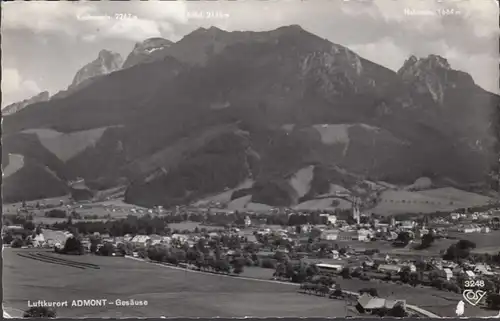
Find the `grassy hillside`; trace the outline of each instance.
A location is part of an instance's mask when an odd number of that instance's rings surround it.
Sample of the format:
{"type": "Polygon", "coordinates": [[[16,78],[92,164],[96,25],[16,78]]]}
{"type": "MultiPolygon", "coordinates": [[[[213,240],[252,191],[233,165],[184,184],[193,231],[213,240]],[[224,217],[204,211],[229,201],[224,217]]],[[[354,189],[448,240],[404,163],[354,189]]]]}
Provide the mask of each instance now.
{"type": "Polygon", "coordinates": [[[68,193],[68,189],[65,183],[46,167],[29,158],[25,157],[24,160],[24,166],[19,170],[7,177],[4,177],[2,184],[2,190],[3,202],[8,203],[19,202],[25,200],[32,200],[55,197],[56,196],[65,195],[68,193]]]}

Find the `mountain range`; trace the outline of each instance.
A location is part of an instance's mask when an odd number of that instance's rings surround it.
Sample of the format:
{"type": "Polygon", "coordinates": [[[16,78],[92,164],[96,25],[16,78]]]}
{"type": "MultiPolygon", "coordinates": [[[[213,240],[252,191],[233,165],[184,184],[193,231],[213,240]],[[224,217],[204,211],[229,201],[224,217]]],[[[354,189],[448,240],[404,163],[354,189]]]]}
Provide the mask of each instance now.
{"type": "Polygon", "coordinates": [[[294,24],[265,32],[227,32],[214,27],[197,29],[176,43],[160,38],[152,38],[138,44],[121,65],[120,57],[101,51],[98,61],[107,61],[101,54],[114,62],[96,72],[78,73],[69,89],[55,98],[35,103],[4,118],[3,131],[4,202],[57,196],[68,192],[68,182],[82,177],[91,189],[100,190],[126,185],[125,201],[146,206],[160,205],[167,206],[198,202],[224,193],[226,201],[267,206],[294,206],[306,202],[330,197],[341,189],[364,194],[370,182],[377,184],[409,185],[421,177],[429,177],[436,186],[452,186],[468,190],[487,191],[490,187],[490,177],[498,158],[498,96],[478,87],[469,74],[451,68],[445,58],[436,55],[420,58],[412,56],[395,72],[361,57],[347,48],[319,37],[294,24]]]}

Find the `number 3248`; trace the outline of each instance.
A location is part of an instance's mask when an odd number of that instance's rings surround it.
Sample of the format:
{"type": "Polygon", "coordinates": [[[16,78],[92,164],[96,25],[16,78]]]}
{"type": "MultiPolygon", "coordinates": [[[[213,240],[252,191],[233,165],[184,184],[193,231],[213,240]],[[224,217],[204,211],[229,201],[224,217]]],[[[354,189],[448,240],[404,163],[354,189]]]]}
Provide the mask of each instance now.
{"type": "Polygon", "coordinates": [[[472,288],[480,287],[484,287],[484,285],[485,285],[483,280],[466,280],[464,283],[465,287],[472,288]]]}

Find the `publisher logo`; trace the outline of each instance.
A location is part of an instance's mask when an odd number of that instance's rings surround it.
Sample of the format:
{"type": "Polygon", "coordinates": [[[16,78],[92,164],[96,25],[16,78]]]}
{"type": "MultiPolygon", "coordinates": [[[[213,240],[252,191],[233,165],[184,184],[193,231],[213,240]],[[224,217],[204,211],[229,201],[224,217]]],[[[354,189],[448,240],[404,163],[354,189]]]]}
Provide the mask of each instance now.
{"type": "Polygon", "coordinates": [[[466,301],[470,304],[474,306],[476,306],[484,297],[487,293],[485,291],[481,290],[476,290],[468,289],[463,292],[463,296],[466,301]]]}

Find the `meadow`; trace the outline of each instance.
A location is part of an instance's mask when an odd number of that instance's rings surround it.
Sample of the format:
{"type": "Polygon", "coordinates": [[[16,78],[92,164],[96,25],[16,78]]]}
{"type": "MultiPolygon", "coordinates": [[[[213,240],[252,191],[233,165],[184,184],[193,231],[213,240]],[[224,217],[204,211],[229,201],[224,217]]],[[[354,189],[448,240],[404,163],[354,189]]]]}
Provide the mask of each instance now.
{"type": "MultiPolygon", "coordinates": [[[[91,256],[93,255],[64,257],[73,261],[98,265],[99,269],[78,269],[73,267],[38,261],[20,256],[16,253],[34,252],[31,250],[5,249],[3,255],[4,262],[3,285],[4,291],[3,304],[7,307],[23,311],[27,309],[27,302],[39,300],[56,301],[92,299],[104,298],[110,301],[131,299],[148,301],[148,306],[136,307],[121,307],[109,304],[103,307],[62,307],[57,309],[58,317],[76,318],[83,317],[156,317],[162,316],[173,317],[239,317],[248,316],[263,317],[267,316],[286,317],[344,317],[346,312],[344,302],[300,294],[290,285],[263,282],[181,271],[125,258],[91,256]]],[[[57,255],[50,252],[51,257],[57,255]]]]}
{"type": "Polygon", "coordinates": [[[485,196],[460,190],[451,188],[441,188],[422,191],[389,190],[382,193],[380,202],[371,211],[376,214],[383,215],[391,215],[405,213],[432,213],[438,211],[452,211],[459,208],[487,205],[491,199],[485,196]]]}
{"type": "MultiPolygon", "coordinates": [[[[422,286],[414,287],[407,285],[400,285],[393,283],[376,280],[366,281],[360,280],[355,278],[351,279],[344,279],[341,277],[337,277],[336,282],[344,290],[356,292],[364,288],[376,288],[380,296],[391,299],[399,299],[406,300],[407,303],[414,305],[443,317],[451,317],[455,316],[456,305],[462,298],[461,294],[452,293],[422,286]]],[[[242,275],[249,277],[253,277],[267,280],[271,279],[274,270],[270,269],[256,268],[246,268],[242,275]]],[[[482,317],[498,315],[498,311],[491,311],[482,309],[468,305],[465,310],[465,316],[471,317],[475,316],[482,317]]]]}

